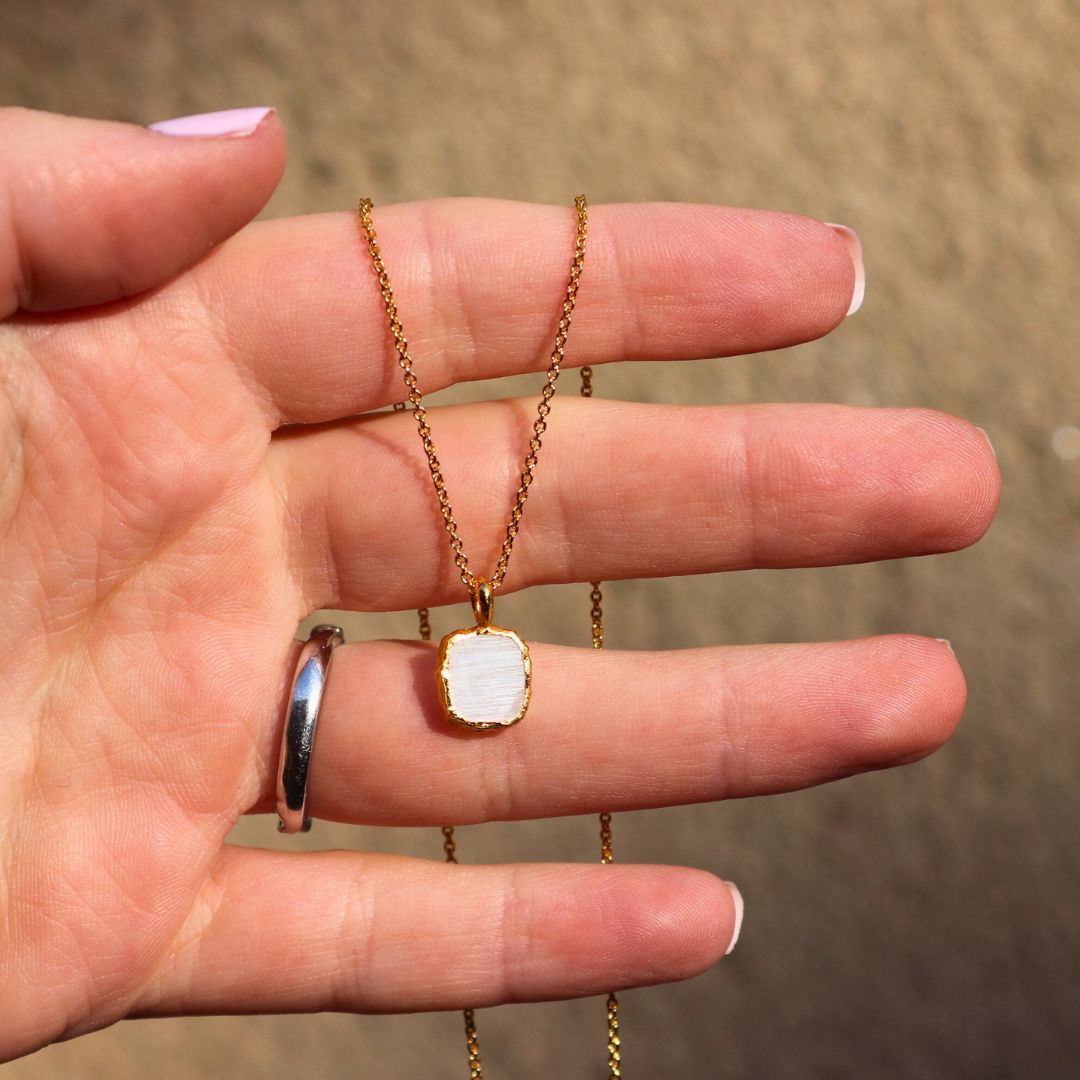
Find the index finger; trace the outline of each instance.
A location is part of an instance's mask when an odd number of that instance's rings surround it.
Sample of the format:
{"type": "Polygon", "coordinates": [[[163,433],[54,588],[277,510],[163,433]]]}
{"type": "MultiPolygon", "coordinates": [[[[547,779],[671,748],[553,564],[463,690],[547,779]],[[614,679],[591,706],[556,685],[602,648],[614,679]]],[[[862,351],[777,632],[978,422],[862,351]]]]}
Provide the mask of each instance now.
{"type": "MultiPolygon", "coordinates": [[[[857,261],[848,231],[798,215],[712,206],[653,203],[590,207],[586,262],[566,356],[567,367],[626,360],[679,360],[741,354],[789,346],[824,335],[843,319],[857,294],[857,261]]],[[[190,279],[210,310],[229,356],[256,384],[275,423],[312,423],[353,415],[399,401],[404,393],[377,280],[354,215],[334,213],[253,224],[193,269],[190,279]]],[[[560,312],[574,244],[574,208],[469,198],[375,207],[374,220],[423,393],[460,382],[546,369],[560,312]]]]}

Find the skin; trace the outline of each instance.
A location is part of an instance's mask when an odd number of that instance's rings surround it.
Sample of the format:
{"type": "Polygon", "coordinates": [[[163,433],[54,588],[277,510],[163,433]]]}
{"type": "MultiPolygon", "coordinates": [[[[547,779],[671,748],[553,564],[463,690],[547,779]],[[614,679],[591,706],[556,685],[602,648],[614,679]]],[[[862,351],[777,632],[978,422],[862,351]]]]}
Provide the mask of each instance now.
{"type": "MultiPolygon", "coordinates": [[[[273,113],[243,137],[190,138],[12,109],[0,111],[0,692],[0,1058],[134,1016],[206,1012],[436,1009],[571,996],[688,977],[714,964],[734,937],[735,898],[724,882],[694,869],[641,866],[459,866],[344,851],[313,854],[231,848],[224,839],[241,814],[271,810],[277,739],[298,622],[316,608],[401,609],[462,599],[409,414],[373,413],[401,397],[379,297],[349,213],[250,224],[283,171],[283,133],[273,113]]],[[[340,648],[320,723],[311,812],[341,821],[425,825],[625,809],[782,791],[919,758],[945,742],[962,713],[965,683],[949,647],[935,640],[903,636],[824,644],[707,649],[660,655],[535,647],[536,682],[528,721],[490,739],[447,730],[433,696],[430,650],[418,643],[376,642],[340,648]],[[383,724],[351,723],[378,708],[383,724]]],[[[948,551],[974,542],[991,523],[1000,481],[991,448],[970,424],[934,412],[797,405],[680,408],[565,398],[558,402],[506,586],[772,566],[820,565],[948,551]]],[[[786,346],[824,334],[844,319],[855,276],[845,244],[822,223],[789,215],[701,206],[595,206],[569,362],[708,357],[786,346]]],[[[375,210],[424,391],[464,380],[543,368],[569,256],[568,208],[456,199],[375,210]]],[[[477,569],[491,564],[516,481],[510,463],[521,459],[533,400],[431,410],[457,518],[477,569]]]]}

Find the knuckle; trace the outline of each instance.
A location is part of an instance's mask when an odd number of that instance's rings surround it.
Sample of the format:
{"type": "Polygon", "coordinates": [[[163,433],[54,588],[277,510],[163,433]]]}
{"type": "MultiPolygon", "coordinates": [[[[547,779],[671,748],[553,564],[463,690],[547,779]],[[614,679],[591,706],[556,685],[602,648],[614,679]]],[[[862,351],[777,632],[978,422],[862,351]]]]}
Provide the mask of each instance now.
{"type": "Polygon", "coordinates": [[[499,896],[500,907],[497,922],[497,939],[499,982],[496,993],[500,1001],[513,1002],[522,998],[528,973],[535,964],[536,943],[533,931],[534,913],[530,891],[523,884],[520,867],[510,867],[499,896]]]}

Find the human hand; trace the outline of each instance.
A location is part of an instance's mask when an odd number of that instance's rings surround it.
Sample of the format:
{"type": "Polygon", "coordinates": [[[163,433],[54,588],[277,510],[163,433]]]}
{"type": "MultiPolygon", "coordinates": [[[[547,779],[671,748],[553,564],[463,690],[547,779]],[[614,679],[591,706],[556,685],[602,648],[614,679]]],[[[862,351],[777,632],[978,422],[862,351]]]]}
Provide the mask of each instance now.
{"type": "MultiPolygon", "coordinates": [[[[0,896],[0,1057],[9,1058],[128,1016],[210,1012],[437,1009],[573,996],[686,977],[721,957],[735,934],[736,899],[723,882],[698,870],[638,866],[460,866],[351,852],[303,853],[236,848],[224,840],[241,814],[271,810],[281,717],[298,621],[319,607],[391,611],[462,599],[411,416],[377,411],[403,396],[378,294],[350,213],[249,224],[278,181],[285,151],[276,115],[232,117],[244,133],[181,137],[115,124],[0,110],[0,648],[4,654],[0,896]]],[[[526,722],[489,738],[450,730],[438,712],[429,646],[402,642],[355,643],[338,649],[315,750],[309,811],[318,817],[375,824],[428,825],[632,809],[787,790],[918,758],[946,740],[964,707],[964,680],[946,644],[900,635],[860,641],[645,654],[534,646],[534,698],[526,722]]],[[[932,412],[811,405],[691,408],[581,400],[560,397],[506,586],[841,563],[953,550],[977,540],[994,514],[999,476],[987,441],[967,423],[932,412]]],[[[855,288],[852,260],[834,230],[807,218],[704,206],[595,206],[569,362],[705,357],[775,348],[821,336],[843,319],[855,288]]],[[[379,208],[378,227],[409,329],[422,389],[543,367],[573,232],[570,210],[471,199],[379,208]]],[[[527,400],[431,410],[458,518],[481,566],[498,546],[534,404],[527,400]]]]}

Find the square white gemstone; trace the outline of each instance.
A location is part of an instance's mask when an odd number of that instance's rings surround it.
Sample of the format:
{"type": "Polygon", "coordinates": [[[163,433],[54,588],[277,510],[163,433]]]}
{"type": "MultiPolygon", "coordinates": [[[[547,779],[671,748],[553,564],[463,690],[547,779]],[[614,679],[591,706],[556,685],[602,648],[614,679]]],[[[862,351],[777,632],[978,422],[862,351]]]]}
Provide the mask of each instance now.
{"type": "Polygon", "coordinates": [[[515,639],[505,634],[475,630],[454,635],[447,652],[444,674],[447,696],[455,714],[467,723],[510,724],[520,716],[524,705],[527,685],[525,655],[515,639]]]}

